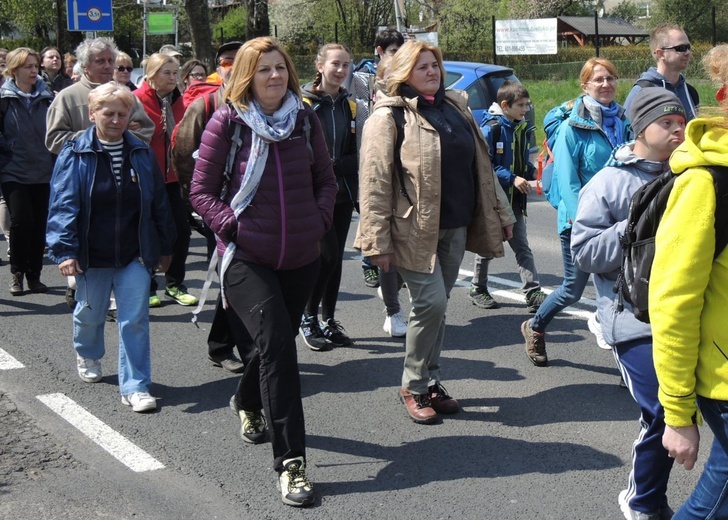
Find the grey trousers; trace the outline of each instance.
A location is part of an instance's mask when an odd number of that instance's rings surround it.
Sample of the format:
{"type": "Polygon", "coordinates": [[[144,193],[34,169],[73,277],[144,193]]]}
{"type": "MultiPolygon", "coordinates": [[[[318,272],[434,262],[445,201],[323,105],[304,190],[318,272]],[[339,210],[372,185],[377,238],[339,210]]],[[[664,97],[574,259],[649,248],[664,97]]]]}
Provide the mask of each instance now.
{"type": "Polygon", "coordinates": [[[398,271],[407,284],[412,300],[412,308],[410,313],[405,345],[405,355],[402,387],[414,394],[427,394],[428,387],[440,381],[440,356],[444,338],[446,309],[450,292],[457,280],[460,266],[464,255],[466,238],[466,227],[440,230],[436,254],[434,271],[430,273],[417,272],[398,267],[398,271]]]}
{"type": "MultiPolygon", "coordinates": [[[[513,238],[508,242],[515,255],[522,284],[522,290],[525,295],[536,289],[540,289],[540,285],[533,255],[529,245],[527,235],[526,220],[520,207],[514,207],[513,211],[516,218],[516,222],[513,229],[513,238]]],[[[475,255],[473,272],[472,285],[478,288],[487,289],[488,271],[489,262],[493,259],[475,255]]]]}

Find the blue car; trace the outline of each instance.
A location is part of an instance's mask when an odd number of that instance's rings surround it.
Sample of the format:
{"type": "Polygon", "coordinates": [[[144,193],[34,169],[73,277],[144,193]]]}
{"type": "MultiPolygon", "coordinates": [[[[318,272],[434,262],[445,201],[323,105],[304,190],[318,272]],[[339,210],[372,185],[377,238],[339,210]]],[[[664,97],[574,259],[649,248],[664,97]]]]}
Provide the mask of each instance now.
{"type": "MultiPolygon", "coordinates": [[[[462,90],[468,94],[469,100],[469,106],[474,115],[475,119],[478,123],[482,122],[484,114],[496,99],[498,89],[506,80],[519,81],[515,75],[513,69],[496,65],[471,62],[444,61],[443,65],[446,71],[444,82],[446,88],[462,90]]],[[[531,109],[527,112],[526,117],[530,124],[535,126],[535,112],[531,104],[531,109]]],[[[534,138],[530,144],[533,151],[537,150],[534,138]]]]}

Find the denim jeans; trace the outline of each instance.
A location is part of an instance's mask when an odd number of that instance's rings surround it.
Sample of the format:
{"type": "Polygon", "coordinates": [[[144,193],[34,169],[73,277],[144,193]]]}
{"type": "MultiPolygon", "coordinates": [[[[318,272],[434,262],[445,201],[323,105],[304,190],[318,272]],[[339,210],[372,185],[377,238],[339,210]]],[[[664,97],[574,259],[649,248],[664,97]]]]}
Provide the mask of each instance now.
{"type": "Polygon", "coordinates": [[[113,289],[117,305],[117,318],[119,333],[119,345],[118,376],[121,395],[126,395],[136,392],[147,392],[151,383],[151,363],[149,329],[149,296],[150,270],[135,260],[123,268],[87,268],[85,273],[76,277],[77,284],[76,299],[78,303],[73,313],[73,344],[76,351],[81,357],[99,360],[105,355],[104,327],[111,294],[113,289]]]}
{"type": "Polygon", "coordinates": [[[567,229],[559,235],[562,251],[562,258],[564,269],[564,278],[561,285],[550,294],[546,298],[539,308],[530,325],[535,332],[545,332],[546,327],[561,310],[579,301],[588,282],[590,274],[580,270],[574,266],[570,248],[571,229],[567,229]]]}
{"type": "MultiPolygon", "coordinates": [[[[517,205],[512,208],[516,219],[513,229],[513,237],[508,243],[515,255],[522,284],[521,288],[524,294],[528,294],[532,291],[540,288],[540,285],[534,259],[533,254],[528,242],[526,220],[520,205],[517,205]]],[[[474,264],[474,272],[472,280],[472,285],[482,289],[487,289],[488,272],[488,268],[491,258],[484,257],[476,254],[474,264]]]]}
{"type": "Polygon", "coordinates": [[[672,520],[696,519],[719,520],[728,518],[728,401],[720,401],[698,396],[698,405],[705,421],[714,434],[714,440],[710,454],[705,464],[704,470],[694,490],[685,502],[676,513],[672,520]]]}
{"type": "Polygon", "coordinates": [[[674,459],[670,458],[667,451],[662,444],[662,437],[665,428],[664,417],[664,410],[658,399],[658,383],[653,361],[651,337],[616,344],[612,351],[623,378],[640,409],[640,431],[632,447],[632,467],[628,480],[626,499],[631,509],[648,514],[654,514],[667,505],[666,495],[668,482],[674,459]]]}

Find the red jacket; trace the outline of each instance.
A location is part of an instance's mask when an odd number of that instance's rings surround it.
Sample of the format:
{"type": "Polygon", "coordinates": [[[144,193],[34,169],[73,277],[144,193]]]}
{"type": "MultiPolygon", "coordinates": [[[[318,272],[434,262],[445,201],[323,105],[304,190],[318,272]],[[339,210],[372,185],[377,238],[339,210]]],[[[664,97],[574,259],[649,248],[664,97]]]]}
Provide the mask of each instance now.
{"type": "Polygon", "coordinates": [[[218,237],[218,252],[221,256],[228,241],[236,241],[236,257],[275,270],[295,269],[313,262],[319,255],[319,243],[331,225],[337,185],[321,126],[313,110],[307,105],[299,112],[295,128],[288,139],[271,143],[264,172],[251,204],[236,218],[229,204],[240,187],[250,153],[252,133],[246,126],[241,133],[242,143],[231,177],[230,187],[224,200],[219,199],[225,185],[224,170],[231,144],[229,125],[244,124],[232,108],[226,104],[214,113],[203,134],[191,185],[190,200],[193,207],[218,237]],[[311,123],[310,141],[313,151],[313,165],[306,143],[303,128],[306,115],[311,123]]]}
{"type": "MultiPolygon", "coordinates": [[[[171,157],[171,142],[164,130],[162,122],[162,104],[155,90],[151,88],[145,79],[142,85],[132,93],[141,101],[146,113],[154,123],[155,129],[150,144],[158,163],[165,182],[170,183],[178,182],[178,178],[172,164],[171,157]]],[[[175,120],[175,124],[180,122],[184,115],[185,110],[181,93],[176,88],[172,94],[172,112],[175,120]]],[[[169,128],[169,135],[171,135],[173,128],[169,128]]]]}

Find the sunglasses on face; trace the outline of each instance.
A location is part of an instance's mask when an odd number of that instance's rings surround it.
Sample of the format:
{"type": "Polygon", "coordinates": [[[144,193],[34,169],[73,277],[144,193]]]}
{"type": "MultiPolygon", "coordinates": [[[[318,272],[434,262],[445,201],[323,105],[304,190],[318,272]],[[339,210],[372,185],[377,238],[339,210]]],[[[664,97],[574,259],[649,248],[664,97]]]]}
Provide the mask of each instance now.
{"type": "Polygon", "coordinates": [[[230,67],[232,66],[234,62],[234,58],[221,58],[217,61],[219,65],[225,67],[230,67]]]}
{"type": "Polygon", "coordinates": [[[117,69],[117,71],[122,72],[129,72],[129,73],[133,71],[133,67],[129,66],[128,67],[122,66],[118,66],[117,69]]]}
{"type": "Polygon", "coordinates": [[[669,47],[662,47],[662,50],[673,50],[679,53],[684,53],[691,50],[691,44],[680,44],[682,45],[678,45],[669,47]]]}

